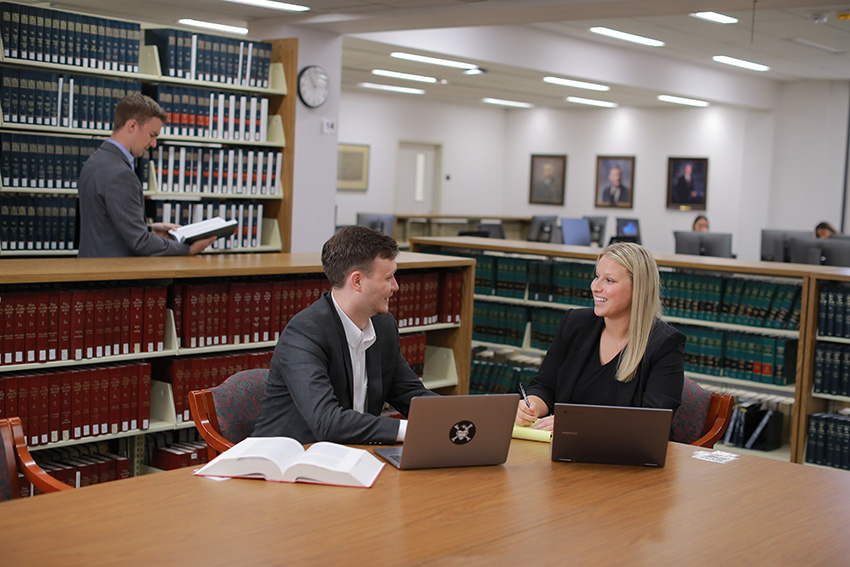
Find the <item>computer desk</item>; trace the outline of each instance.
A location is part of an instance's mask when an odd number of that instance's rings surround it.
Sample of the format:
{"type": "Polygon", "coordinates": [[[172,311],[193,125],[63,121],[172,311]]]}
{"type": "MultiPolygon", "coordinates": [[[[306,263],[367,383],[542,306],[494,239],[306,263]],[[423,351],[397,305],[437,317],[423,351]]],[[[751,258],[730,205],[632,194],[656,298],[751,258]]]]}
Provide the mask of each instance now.
{"type": "Polygon", "coordinates": [[[547,444],[515,439],[505,466],[409,471],[399,471],[387,465],[372,489],[276,483],[241,479],[220,481],[194,476],[188,468],[0,504],[0,562],[5,565],[191,565],[195,566],[346,565],[654,565],[846,565],[850,554],[850,473],[746,456],[725,465],[691,458],[696,447],[670,443],[667,466],[661,469],[550,462],[547,444]]]}

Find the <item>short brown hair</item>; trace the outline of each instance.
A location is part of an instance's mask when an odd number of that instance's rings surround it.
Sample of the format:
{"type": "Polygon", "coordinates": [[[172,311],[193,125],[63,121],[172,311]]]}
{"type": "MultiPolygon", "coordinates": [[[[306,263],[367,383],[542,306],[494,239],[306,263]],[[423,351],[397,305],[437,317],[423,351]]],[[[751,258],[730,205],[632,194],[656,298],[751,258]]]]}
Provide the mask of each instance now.
{"type": "Polygon", "coordinates": [[[341,228],[323,245],[321,257],[324,272],[333,287],[342,287],[349,274],[354,271],[360,271],[368,275],[372,267],[372,263],[376,258],[395,259],[399,251],[397,243],[393,238],[370,228],[359,226],[346,226],[341,228]]]}
{"type": "Polygon", "coordinates": [[[151,98],[138,92],[134,92],[122,98],[115,107],[113,130],[118,130],[124,126],[129,120],[134,119],[143,124],[148,120],[152,118],[159,118],[164,124],[167,123],[168,115],[161,107],[158,103],[151,98]]]}

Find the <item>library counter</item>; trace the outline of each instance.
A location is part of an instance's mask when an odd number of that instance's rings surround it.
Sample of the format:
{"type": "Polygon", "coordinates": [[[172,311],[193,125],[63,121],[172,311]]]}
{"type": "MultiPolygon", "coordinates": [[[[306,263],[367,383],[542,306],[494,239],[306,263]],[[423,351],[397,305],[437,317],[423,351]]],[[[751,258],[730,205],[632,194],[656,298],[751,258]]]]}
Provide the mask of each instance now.
{"type": "Polygon", "coordinates": [[[772,564],[845,564],[850,552],[845,526],[850,525],[850,474],[745,455],[725,464],[693,458],[697,447],[669,443],[667,466],[659,469],[607,465],[551,463],[548,444],[514,439],[507,462],[504,466],[405,471],[387,465],[371,490],[238,479],[221,482],[193,475],[189,468],[0,504],[0,555],[8,565],[271,565],[341,565],[363,560],[375,565],[519,565],[532,560],[541,564],[716,565],[720,562],[772,564]]]}

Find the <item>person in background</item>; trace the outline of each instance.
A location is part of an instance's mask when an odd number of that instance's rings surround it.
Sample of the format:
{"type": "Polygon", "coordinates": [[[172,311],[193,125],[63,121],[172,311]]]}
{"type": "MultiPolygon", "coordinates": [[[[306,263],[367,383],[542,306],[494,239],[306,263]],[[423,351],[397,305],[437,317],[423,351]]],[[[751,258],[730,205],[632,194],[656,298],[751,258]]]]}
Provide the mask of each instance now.
{"type": "Polygon", "coordinates": [[[621,242],[609,245],[599,254],[591,287],[595,307],[567,311],[537,374],[526,389],[529,404],[520,400],[515,421],[517,425],[552,431],[554,418],[551,414],[556,403],[564,403],[677,409],[680,404],[684,380],[684,355],[685,335],[661,320],[660,280],[657,265],[649,252],[638,244],[621,242]]]}
{"type": "Polygon", "coordinates": [[[215,237],[198,240],[191,244],[176,242],[167,232],[180,226],[168,223],[146,224],[143,192],[140,180],[134,170],[134,160],[141,157],[150,148],[156,147],[156,139],[168,117],[165,111],[152,99],[140,93],[132,93],[121,99],[116,105],[112,135],[85,162],[78,180],[80,227],[79,257],[106,257],[196,255],[215,241],[215,237]]]}
{"type": "Polygon", "coordinates": [[[815,230],[815,234],[818,239],[825,239],[838,232],[829,222],[823,221],[816,225],[815,230]]]}
{"type": "Polygon", "coordinates": [[[696,232],[709,232],[709,226],[708,221],[706,216],[702,215],[698,215],[695,219],[693,223],[692,229],[696,232]]]}
{"type": "Polygon", "coordinates": [[[413,397],[436,395],[424,387],[401,353],[396,319],[389,312],[389,298],[399,289],[395,277],[398,246],[392,238],[367,227],[347,226],[340,229],[324,244],[321,257],[323,269],[332,287],[310,306],[298,313],[284,328],[274,352],[260,414],[253,436],[289,436],[304,444],[319,441],[359,444],[391,444],[404,440],[407,421],[381,415],[385,401],[406,417],[413,397]]]}

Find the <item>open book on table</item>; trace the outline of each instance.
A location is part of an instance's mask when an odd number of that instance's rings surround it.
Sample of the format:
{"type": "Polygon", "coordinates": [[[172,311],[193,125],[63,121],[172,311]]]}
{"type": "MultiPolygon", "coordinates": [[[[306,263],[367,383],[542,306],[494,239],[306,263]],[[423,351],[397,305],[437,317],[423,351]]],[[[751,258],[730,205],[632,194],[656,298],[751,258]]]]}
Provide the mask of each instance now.
{"type": "Polygon", "coordinates": [[[249,437],[224,452],[194,473],[198,475],[224,477],[259,478],[279,482],[299,482],[368,488],[372,486],[383,468],[384,463],[365,450],[328,442],[317,442],[305,450],[297,440],[285,437],[249,437]]]}
{"type": "Polygon", "coordinates": [[[237,226],[238,222],[234,220],[227,221],[220,217],[214,217],[203,221],[182,226],[176,229],[168,230],[174,239],[180,242],[192,243],[197,240],[213,236],[220,237],[227,237],[233,234],[237,226]]]}

